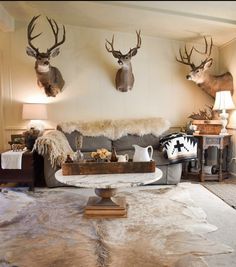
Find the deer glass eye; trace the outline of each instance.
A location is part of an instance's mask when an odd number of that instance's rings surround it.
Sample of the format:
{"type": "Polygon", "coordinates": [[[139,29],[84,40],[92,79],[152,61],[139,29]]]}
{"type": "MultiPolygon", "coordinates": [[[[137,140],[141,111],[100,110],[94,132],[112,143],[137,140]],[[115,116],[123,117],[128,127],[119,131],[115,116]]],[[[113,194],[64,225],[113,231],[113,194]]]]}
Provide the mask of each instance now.
{"type": "Polygon", "coordinates": [[[195,71],[197,72],[195,73],[199,73],[199,69],[195,71]]]}
{"type": "Polygon", "coordinates": [[[127,60],[130,58],[127,56],[124,58],[127,60]]]}

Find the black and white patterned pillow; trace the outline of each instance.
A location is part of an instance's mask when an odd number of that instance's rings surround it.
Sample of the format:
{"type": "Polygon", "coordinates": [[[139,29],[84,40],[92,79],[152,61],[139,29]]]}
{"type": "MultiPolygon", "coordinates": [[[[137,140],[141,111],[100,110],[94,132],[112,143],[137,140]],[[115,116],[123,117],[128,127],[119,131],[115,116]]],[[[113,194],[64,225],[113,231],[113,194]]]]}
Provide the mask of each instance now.
{"type": "Polygon", "coordinates": [[[197,140],[194,136],[188,135],[184,133],[178,132],[180,133],[173,133],[163,137],[160,140],[160,144],[166,153],[168,159],[171,163],[175,163],[180,162],[191,159],[197,158],[197,140]]]}

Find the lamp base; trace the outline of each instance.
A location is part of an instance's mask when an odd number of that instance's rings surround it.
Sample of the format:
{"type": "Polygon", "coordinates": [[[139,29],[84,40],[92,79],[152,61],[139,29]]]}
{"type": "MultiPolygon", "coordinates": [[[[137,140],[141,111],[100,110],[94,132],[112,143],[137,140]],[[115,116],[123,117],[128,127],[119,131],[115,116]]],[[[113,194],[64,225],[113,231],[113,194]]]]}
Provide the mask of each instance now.
{"type": "Polygon", "coordinates": [[[226,128],[228,121],[227,121],[229,114],[227,113],[226,112],[224,108],[222,111],[222,113],[220,113],[221,122],[222,124],[222,128],[220,134],[221,135],[228,135],[227,129],[226,128]]]}
{"type": "Polygon", "coordinates": [[[229,133],[227,132],[220,132],[219,135],[226,136],[224,135],[229,135],[229,133]]]}
{"type": "Polygon", "coordinates": [[[33,148],[34,144],[40,133],[40,131],[36,129],[34,129],[33,127],[29,130],[24,132],[23,135],[25,139],[25,144],[27,148],[27,149],[31,151],[33,148]]]}
{"type": "Polygon", "coordinates": [[[41,131],[39,132],[43,132],[45,128],[44,123],[40,120],[31,120],[27,127],[28,130],[33,129],[31,128],[41,131]]]}

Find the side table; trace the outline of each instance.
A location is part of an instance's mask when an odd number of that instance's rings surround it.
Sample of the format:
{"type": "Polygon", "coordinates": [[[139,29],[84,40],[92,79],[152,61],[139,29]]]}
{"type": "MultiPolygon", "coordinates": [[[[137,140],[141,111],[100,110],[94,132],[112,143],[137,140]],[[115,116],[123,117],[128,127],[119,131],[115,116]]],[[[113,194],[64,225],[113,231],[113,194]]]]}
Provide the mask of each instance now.
{"type": "Polygon", "coordinates": [[[35,178],[34,163],[34,153],[30,151],[27,151],[23,153],[22,158],[22,169],[2,169],[1,166],[1,156],[0,159],[0,184],[3,183],[9,183],[13,182],[14,183],[25,183],[29,184],[29,190],[35,191],[34,190],[34,182],[35,178]]]}
{"type": "Polygon", "coordinates": [[[199,175],[198,173],[201,182],[203,182],[206,180],[219,180],[220,182],[224,179],[228,177],[229,173],[228,171],[229,155],[229,149],[232,135],[214,135],[200,134],[198,135],[194,135],[198,140],[198,144],[200,163],[200,170],[199,175]],[[208,174],[204,173],[204,166],[205,166],[207,150],[210,147],[217,147],[218,151],[219,151],[217,161],[217,165],[219,169],[217,174],[208,174]],[[223,171],[223,166],[224,162],[223,155],[224,150],[226,150],[225,168],[223,171]]]}

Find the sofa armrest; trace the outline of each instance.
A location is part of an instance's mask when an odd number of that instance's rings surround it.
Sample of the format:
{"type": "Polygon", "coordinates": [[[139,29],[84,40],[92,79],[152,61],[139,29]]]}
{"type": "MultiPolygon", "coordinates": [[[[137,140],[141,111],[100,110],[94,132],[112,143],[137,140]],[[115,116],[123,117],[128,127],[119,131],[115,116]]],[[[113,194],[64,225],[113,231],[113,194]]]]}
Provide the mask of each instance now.
{"type": "Polygon", "coordinates": [[[61,186],[65,186],[65,184],[61,183],[60,182],[56,180],[55,176],[55,172],[61,168],[58,166],[52,167],[50,160],[47,156],[44,156],[44,174],[46,186],[50,188],[61,186]]]}
{"type": "Polygon", "coordinates": [[[34,145],[33,150],[37,151],[38,153],[39,154],[44,156],[48,155],[51,164],[54,169],[57,166],[61,166],[61,164],[65,161],[68,154],[72,156],[74,152],[71,148],[67,139],[63,132],[56,130],[52,130],[44,133],[43,136],[38,137],[34,145]]]}

